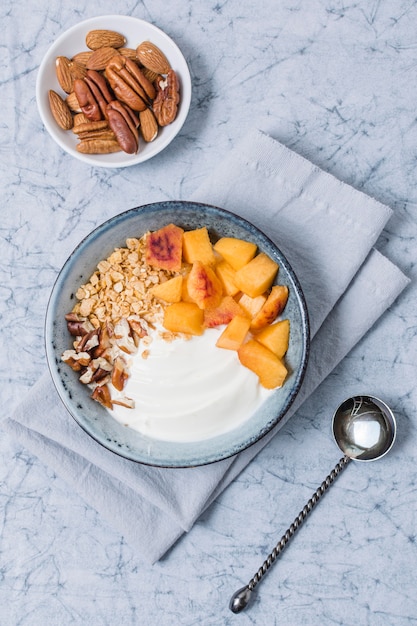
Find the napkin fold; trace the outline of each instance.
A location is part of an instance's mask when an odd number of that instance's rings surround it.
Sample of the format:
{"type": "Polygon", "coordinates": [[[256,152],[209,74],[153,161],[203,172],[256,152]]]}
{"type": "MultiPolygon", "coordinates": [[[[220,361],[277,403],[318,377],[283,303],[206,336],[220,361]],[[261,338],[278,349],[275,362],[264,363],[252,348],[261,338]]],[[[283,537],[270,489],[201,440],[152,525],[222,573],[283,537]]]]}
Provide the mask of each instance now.
{"type": "Polygon", "coordinates": [[[234,457],[207,466],[187,469],[170,469],[145,466],[121,458],[100,446],[81,430],[61,403],[48,372],[44,373],[11,417],[2,422],[3,429],[50,467],[115,529],[119,531],[144,560],[153,563],[162,557],[184,532],[189,531],[198,517],[276,434],[307,397],[359,340],[405,288],[409,281],[399,269],[373,247],[392,212],[390,208],[341,182],[262,132],[255,129],[224,159],[193,196],[192,200],[217,205],[248,219],[274,240],[293,266],[302,286],[308,305],[312,332],[311,355],[302,389],[284,420],[263,439],[234,457]]]}

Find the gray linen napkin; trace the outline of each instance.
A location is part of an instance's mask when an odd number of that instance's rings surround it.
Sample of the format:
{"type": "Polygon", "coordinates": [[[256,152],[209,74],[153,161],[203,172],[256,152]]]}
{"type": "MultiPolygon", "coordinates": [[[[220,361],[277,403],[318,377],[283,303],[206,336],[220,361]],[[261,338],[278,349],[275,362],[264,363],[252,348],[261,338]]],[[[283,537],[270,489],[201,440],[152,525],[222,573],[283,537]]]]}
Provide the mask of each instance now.
{"type": "Polygon", "coordinates": [[[260,131],[252,131],[226,158],[193,196],[193,200],[217,205],[241,215],[259,227],[275,241],[286,255],[300,279],[308,303],[313,337],[310,361],[303,387],[294,405],[276,429],[247,450],[234,457],[208,466],[189,469],[162,469],[144,466],[123,459],[104,449],[85,434],[65,410],[54,388],[48,372],[43,375],[11,417],[2,423],[3,429],[48,465],[108,521],[146,561],[153,563],[163,556],[182,534],[190,529],[199,516],[270,440],[315,388],[358,341],[408,284],[408,280],[395,265],[375,250],[373,246],[391,214],[390,209],[335,179],[260,131]]]}

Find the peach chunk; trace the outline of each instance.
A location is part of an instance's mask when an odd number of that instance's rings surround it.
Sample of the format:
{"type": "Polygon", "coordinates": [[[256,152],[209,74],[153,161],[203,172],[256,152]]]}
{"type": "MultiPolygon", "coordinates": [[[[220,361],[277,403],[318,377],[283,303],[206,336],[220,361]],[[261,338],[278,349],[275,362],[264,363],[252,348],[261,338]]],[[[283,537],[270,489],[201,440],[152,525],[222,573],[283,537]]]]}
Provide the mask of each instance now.
{"type": "Polygon", "coordinates": [[[188,290],[188,283],[189,273],[183,276],[182,289],[181,300],[185,301],[186,302],[194,302],[194,301],[191,297],[188,290]]]}
{"type": "Polygon", "coordinates": [[[238,350],[244,341],[248,333],[250,324],[250,320],[246,317],[237,314],[228,324],[216,342],[216,346],[222,348],[232,350],[238,350]]]}
{"type": "Polygon", "coordinates": [[[259,377],[259,381],[262,386],[268,389],[273,389],[282,386],[288,373],[287,369],[281,360],[276,355],[263,345],[252,338],[247,342],[242,344],[238,351],[238,357],[242,365],[254,372],[259,377]]]}
{"type": "Polygon", "coordinates": [[[284,309],[288,299],[288,287],[281,285],[274,285],[265,303],[256,316],[252,319],[251,326],[252,331],[256,331],[272,323],[276,318],[284,309]]]}
{"type": "Polygon", "coordinates": [[[248,263],[236,272],[235,279],[236,286],[244,293],[254,298],[265,292],[271,285],[279,269],[278,264],[273,261],[269,256],[261,252],[248,263]]]}
{"type": "Polygon", "coordinates": [[[240,305],[248,316],[251,318],[255,317],[259,312],[266,301],[267,297],[263,294],[253,298],[243,293],[239,300],[240,305]]]}
{"type": "Polygon", "coordinates": [[[256,340],[273,352],[278,358],[282,358],[287,352],[289,343],[290,327],[290,323],[288,319],[284,319],[273,324],[267,326],[258,333],[256,335],[256,340]]]}
{"type": "Polygon", "coordinates": [[[169,331],[194,335],[199,335],[203,334],[203,327],[204,313],[195,303],[187,302],[179,302],[168,305],[165,309],[164,314],[163,326],[169,331]]]}
{"type": "Polygon", "coordinates": [[[229,323],[236,315],[245,316],[244,312],[238,303],[230,296],[224,296],[217,307],[204,310],[204,323],[205,327],[209,328],[229,323]]]}
{"type": "Polygon", "coordinates": [[[182,275],[178,275],[162,283],[156,285],[151,288],[150,291],[153,295],[159,299],[169,303],[173,303],[178,302],[182,299],[182,291],[183,277],[182,275]]]}
{"type": "Polygon", "coordinates": [[[258,247],[254,243],[236,238],[228,237],[223,237],[218,240],[214,246],[215,251],[219,253],[225,261],[226,261],[231,265],[233,269],[238,270],[252,260],[256,253],[258,247]]]}
{"type": "Polygon", "coordinates": [[[188,294],[201,309],[215,308],[219,305],[223,294],[223,289],[220,281],[212,268],[197,260],[195,261],[187,278],[187,286],[188,294]]]}
{"type": "Polygon", "coordinates": [[[222,260],[217,264],[215,269],[216,273],[222,284],[224,293],[228,295],[233,296],[237,294],[239,290],[235,284],[234,279],[235,271],[230,264],[226,261],[222,260]]]}
{"type": "Polygon", "coordinates": [[[145,254],[146,262],[156,268],[172,271],[177,271],[181,270],[183,238],[183,229],[173,224],[170,224],[156,231],[149,233],[146,238],[145,254]]]}
{"type": "Polygon", "coordinates": [[[185,261],[189,263],[193,263],[198,260],[205,265],[215,265],[215,256],[213,251],[213,247],[210,240],[207,227],[184,232],[183,239],[183,256],[185,261]]]}

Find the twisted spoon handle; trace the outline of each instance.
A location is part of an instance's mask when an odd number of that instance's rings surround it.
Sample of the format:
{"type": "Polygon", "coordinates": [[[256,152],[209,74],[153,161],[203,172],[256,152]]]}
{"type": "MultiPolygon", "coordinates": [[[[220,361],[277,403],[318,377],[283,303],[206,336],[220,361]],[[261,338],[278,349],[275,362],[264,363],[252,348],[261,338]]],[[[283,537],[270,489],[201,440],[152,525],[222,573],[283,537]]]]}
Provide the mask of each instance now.
{"type": "Polygon", "coordinates": [[[302,510],[298,515],[256,573],[246,586],[238,590],[232,597],[230,601],[229,608],[235,613],[241,612],[247,605],[250,599],[252,591],[262,579],[272,565],[294,535],[313,508],[350,461],[349,456],[344,456],[339,461],[334,468],[314,493],[302,510]]]}

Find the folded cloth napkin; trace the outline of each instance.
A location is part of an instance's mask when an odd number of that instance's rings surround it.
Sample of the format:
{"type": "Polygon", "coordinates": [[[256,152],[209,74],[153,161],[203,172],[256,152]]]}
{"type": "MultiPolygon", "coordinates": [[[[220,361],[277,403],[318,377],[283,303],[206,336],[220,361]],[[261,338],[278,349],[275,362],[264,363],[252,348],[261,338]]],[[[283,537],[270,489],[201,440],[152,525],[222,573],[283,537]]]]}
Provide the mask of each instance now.
{"type": "Polygon", "coordinates": [[[207,466],[188,469],[169,469],[144,466],[121,458],[100,446],[80,429],[61,403],[48,373],[44,374],[10,418],[3,421],[2,428],[48,465],[108,521],[146,561],[153,563],[162,557],[184,532],[189,530],[199,516],[270,440],[315,388],[323,380],[405,288],[408,280],[397,267],[372,247],[391,214],[391,209],[342,183],[260,131],[253,131],[238,145],[201,186],[192,199],[225,208],[248,219],[275,241],[288,258],[300,280],[308,303],[312,332],[311,356],[304,383],[296,401],[280,424],[262,440],[236,456],[207,466]]]}

